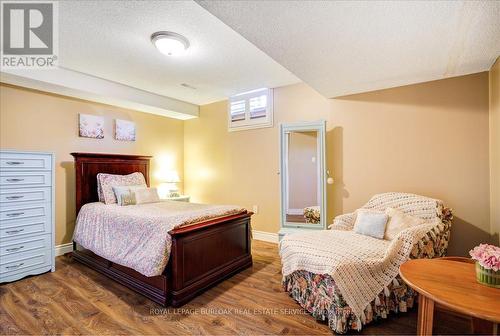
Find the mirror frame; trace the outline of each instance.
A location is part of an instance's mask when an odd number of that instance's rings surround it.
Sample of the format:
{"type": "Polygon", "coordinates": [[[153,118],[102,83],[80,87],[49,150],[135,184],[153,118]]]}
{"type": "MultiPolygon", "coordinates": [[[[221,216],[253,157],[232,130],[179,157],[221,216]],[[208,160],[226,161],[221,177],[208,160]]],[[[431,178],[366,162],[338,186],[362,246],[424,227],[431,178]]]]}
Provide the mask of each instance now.
{"type": "Polygon", "coordinates": [[[326,130],[326,120],[311,122],[304,122],[284,123],[280,124],[280,170],[281,192],[281,222],[280,237],[287,233],[287,229],[305,229],[326,229],[326,213],[327,215],[326,201],[327,197],[326,190],[326,156],[325,152],[326,130]],[[314,131],[318,133],[318,158],[319,174],[318,178],[320,194],[321,198],[320,203],[320,224],[303,224],[286,221],[287,187],[287,165],[285,161],[288,148],[287,133],[294,132],[303,132],[314,131]]]}

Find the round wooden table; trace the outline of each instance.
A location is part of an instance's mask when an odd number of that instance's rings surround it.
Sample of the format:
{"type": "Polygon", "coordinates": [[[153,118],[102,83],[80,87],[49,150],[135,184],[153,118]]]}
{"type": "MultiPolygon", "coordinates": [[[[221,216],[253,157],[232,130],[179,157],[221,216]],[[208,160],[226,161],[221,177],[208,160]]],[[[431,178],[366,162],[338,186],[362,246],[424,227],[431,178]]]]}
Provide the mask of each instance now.
{"type": "Polygon", "coordinates": [[[477,283],[475,273],[475,265],[471,263],[442,259],[419,259],[407,261],[400,266],[400,275],[406,283],[419,293],[417,335],[432,335],[433,315],[435,303],[450,310],[473,317],[473,333],[483,333],[496,334],[498,325],[500,321],[500,290],[477,283]]]}

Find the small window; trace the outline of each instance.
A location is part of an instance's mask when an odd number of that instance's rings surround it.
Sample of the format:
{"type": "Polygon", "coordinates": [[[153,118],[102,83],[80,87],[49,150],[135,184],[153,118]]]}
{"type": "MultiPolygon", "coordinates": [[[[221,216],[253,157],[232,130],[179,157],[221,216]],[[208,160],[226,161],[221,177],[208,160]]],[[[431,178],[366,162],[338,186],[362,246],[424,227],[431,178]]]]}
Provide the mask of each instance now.
{"type": "Polygon", "coordinates": [[[229,117],[229,131],[252,129],[253,128],[271,127],[273,124],[272,93],[272,89],[260,89],[232,96],[229,101],[229,107],[228,111],[229,117]]]}

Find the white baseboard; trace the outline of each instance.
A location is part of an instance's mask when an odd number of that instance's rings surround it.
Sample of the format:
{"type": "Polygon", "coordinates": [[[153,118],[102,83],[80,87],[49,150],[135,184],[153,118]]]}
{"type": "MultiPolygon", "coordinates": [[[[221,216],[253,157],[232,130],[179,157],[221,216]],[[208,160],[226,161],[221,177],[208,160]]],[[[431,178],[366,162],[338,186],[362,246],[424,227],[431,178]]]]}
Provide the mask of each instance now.
{"type": "Polygon", "coordinates": [[[256,230],[252,230],[252,233],[253,239],[258,240],[274,243],[278,243],[279,242],[279,238],[277,233],[272,233],[261,231],[256,230]]]}
{"type": "Polygon", "coordinates": [[[289,209],[285,212],[289,215],[303,215],[304,211],[303,209],[289,209]]]}
{"type": "Polygon", "coordinates": [[[66,244],[56,245],[55,248],[55,257],[63,255],[66,253],[72,252],[73,248],[73,244],[72,243],[68,243],[66,244]]]}

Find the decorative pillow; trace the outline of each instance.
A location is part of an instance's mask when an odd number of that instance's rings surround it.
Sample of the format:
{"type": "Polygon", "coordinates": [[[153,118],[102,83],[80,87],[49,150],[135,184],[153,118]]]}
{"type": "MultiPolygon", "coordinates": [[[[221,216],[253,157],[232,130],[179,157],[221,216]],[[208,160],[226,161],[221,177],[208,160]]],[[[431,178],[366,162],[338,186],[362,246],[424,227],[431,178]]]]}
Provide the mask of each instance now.
{"type": "Polygon", "coordinates": [[[380,239],[383,239],[386,226],[388,220],[388,216],[384,212],[368,210],[360,209],[356,211],[357,215],[353,230],[357,233],[369,236],[380,239]]]}
{"type": "Polygon", "coordinates": [[[118,205],[121,206],[132,205],[136,204],[134,191],[138,189],[141,189],[148,188],[143,185],[139,185],[137,186],[114,186],[113,189],[117,202],[118,205]]]}
{"type": "Polygon", "coordinates": [[[408,215],[401,211],[397,209],[389,207],[385,210],[385,214],[389,217],[386,228],[384,239],[388,240],[392,240],[402,231],[411,227],[425,223],[425,220],[420,218],[408,215]]]}
{"type": "Polygon", "coordinates": [[[146,182],[144,177],[142,173],[137,172],[127,175],[121,175],[107,174],[101,173],[97,174],[98,185],[100,185],[102,194],[102,201],[106,204],[113,204],[117,202],[113,189],[114,186],[132,186],[141,185],[145,188],[147,188],[146,182]]]}
{"type": "Polygon", "coordinates": [[[140,188],[142,189],[137,189],[133,190],[134,195],[136,204],[140,204],[149,203],[159,202],[160,200],[158,193],[157,188],[140,188]]]}
{"type": "Polygon", "coordinates": [[[98,179],[97,177],[97,184],[98,194],[98,198],[100,202],[104,202],[104,197],[102,191],[102,187],[100,181],[99,177],[98,179]]]}

